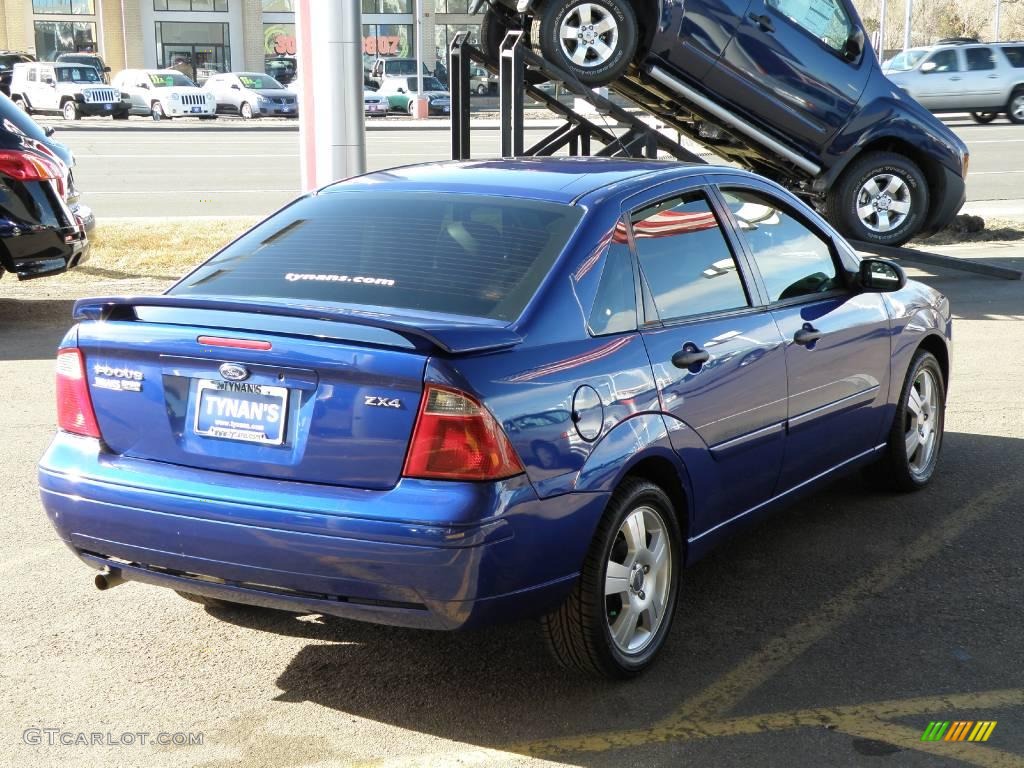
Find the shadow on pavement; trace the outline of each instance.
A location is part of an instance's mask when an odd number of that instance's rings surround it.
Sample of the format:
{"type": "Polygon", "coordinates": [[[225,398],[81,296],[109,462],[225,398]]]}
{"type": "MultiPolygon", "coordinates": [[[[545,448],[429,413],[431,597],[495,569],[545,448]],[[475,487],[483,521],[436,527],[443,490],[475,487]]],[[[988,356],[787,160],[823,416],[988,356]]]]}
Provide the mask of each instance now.
{"type": "Polygon", "coordinates": [[[66,332],[74,324],[71,315],[74,299],[23,300],[12,298],[0,298],[0,327],[4,328],[3,340],[0,344],[0,361],[46,359],[55,357],[58,344],[66,332]]]}
{"type": "MultiPolygon", "coordinates": [[[[773,641],[787,638],[801,622],[834,621],[827,632],[764,680],[754,680],[726,714],[757,714],[1024,686],[1017,645],[1004,639],[1020,636],[1024,619],[1018,608],[1024,580],[1019,554],[1024,535],[1019,499],[1024,491],[1024,440],[949,432],[938,474],[929,489],[909,496],[868,491],[859,475],[847,478],[740,535],[685,572],[679,613],[659,662],[638,680],[616,683],[574,677],[559,670],[549,658],[534,623],[520,623],[464,633],[435,633],[270,612],[208,609],[212,616],[243,626],[314,640],[277,673],[278,701],[315,703],[344,713],[480,747],[520,749],[509,744],[646,727],[667,715],[773,641]],[[895,581],[864,592],[849,617],[835,622],[822,607],[856,581],[913,557],[914,545],[927,531],[940,531],[962,510],[975,510],[980,520],[895,581]],[[1006,492],[984,508],[986,496],[994,487],[1006,492]]],[[[858,764],[867,742],[844,733],[794,731],[792,738],[828,739],[849,764],[858,764]]],[[[622,765],[621,757],[596,751],[557,757],[576,765],[622,765]]],[[[656,764],[681,764],[687,744],[651,744],[656,764]]],[[[737,764],[736,741],[701,742],[723,764],[737,764]]],[[[895,752],[883,742],[869,747],[877,754],[895,752]]]]}

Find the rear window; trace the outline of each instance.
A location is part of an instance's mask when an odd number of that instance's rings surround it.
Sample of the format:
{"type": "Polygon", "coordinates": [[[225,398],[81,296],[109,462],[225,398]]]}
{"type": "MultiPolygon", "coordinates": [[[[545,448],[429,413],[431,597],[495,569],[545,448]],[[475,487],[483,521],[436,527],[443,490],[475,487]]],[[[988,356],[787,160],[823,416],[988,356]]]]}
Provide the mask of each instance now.
{"type": "Polygon", "coordinates": [[[347,304],[446,313],[511,321],[519,316],[571,236],[583,213],[576,207],[546,202],[451,193],[342,191],[338,189],[300,200],[250,231],[172,288],[170,294],[257,297],[312,303],[347,304]]]}
{"type": "Polygon", "coordinates": [[[1024,68],[1024,47],[1018,46],[1007,46],[1002,48],[1003,53],[1007,59],[1014,68],[1024,68]]]}

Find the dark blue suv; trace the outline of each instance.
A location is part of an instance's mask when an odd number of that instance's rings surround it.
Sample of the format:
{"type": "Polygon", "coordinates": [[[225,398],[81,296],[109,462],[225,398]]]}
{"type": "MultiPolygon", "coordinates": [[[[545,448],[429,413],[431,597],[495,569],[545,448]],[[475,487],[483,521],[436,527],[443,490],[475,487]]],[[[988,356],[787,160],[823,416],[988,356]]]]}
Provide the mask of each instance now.
{"type": "Polygon", "coordinates": [[[969,151],[960,139],[883,74],[851,0],[688,0],[684,3],[659,0],[488,0],[474,4],[485,10],[481,23],[481,47],[494,55],[507,29],[525,24],[536,31],[532,39],[546,59],[590,86],[608,85],[726,159],[780,182],[813,204],[838,229],[849,238],[893,246],[939,230],[952,219],[964,202],[969,151]]]}

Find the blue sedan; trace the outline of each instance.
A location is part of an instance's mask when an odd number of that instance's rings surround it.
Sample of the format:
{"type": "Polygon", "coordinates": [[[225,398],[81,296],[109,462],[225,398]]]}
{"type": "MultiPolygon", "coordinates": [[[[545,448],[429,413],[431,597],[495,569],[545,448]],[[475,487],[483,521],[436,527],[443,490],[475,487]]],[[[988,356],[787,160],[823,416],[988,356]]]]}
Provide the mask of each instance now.
{"type": "Polygon", "coordinates": [[[649,666],[670,630],[683,570],[744,524],[858,467],[894,490],[913,491],[929,482],[939,457],[950,362],[951,313],[946,296],[907,279],[897,264],[859,257],[818,215],[777,185],[735,169],[597,158],[546,158],[414,165],[353,178],[298,199],[227,246],[161,296],[83,299],[56,358],[59,431],[38,467],[43,502],[56,531],[106,588],[130,580],[165,586],[205,604],[236,603],[421,628],[454,629],[538,615],[557,658],[566,667],[612,677],[629,677],[649,666]],[[379,231],[390,231],[388,251],[379,249],[379,231]]]}

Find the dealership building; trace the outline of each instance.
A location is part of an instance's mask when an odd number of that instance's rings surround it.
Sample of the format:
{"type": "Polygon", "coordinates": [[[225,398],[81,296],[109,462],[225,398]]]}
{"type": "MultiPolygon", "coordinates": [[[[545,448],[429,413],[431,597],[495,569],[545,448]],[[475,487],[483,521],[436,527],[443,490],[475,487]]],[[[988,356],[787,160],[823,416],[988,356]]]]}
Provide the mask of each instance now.
{"type": "MultiPolygon", "coordinates": [[[[0,0],[0,50],[27,51],[42,60],[53,60],[62,52],[98,52],[115,73],[121,69],[168,67],[184,62],[192,66],[200,79],[214,71],[274,71],[273,62],[295,54],[295,8],[299,0],[0,0]]],[[[362,4],[364,65],[378,56],[416,56],[417,40],[423,40],[423,59],[430,64],[443,53],[456,31],[477,31],[480,18],[467,13],[469,0],[423,0],[422,17],[417,18],[415,0],[359,0],[362,4]]]]}

